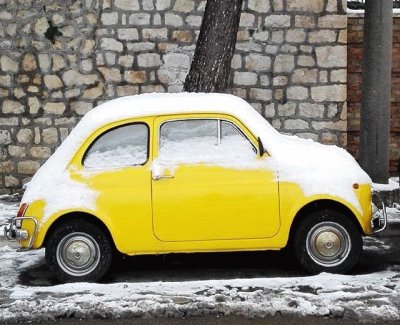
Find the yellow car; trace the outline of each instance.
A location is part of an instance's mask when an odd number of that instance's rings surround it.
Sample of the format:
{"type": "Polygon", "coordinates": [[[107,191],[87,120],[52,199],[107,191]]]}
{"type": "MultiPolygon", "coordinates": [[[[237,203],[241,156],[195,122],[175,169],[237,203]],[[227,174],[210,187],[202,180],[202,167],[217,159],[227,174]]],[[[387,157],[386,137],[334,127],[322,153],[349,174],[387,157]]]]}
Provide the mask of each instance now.
{"type": "Polygon", "coordinates": [[[362,236],[383,230],[386,225],[386,210],[378,211],[371,201],[371,180],[346,151],[334,146],[325,146],[312,141],[280,134],[246,102],[232,95],[220,94],[149,94],[124,97],[102,104],[85,115],[68,137],[35,175],[26,189],[18,215],[4,231],[9,239],[19,241],[23,249],[36,249],[45,247],[48,266],[62,282],[75,281],[97,281],[108,271],[116,251],[127,255],[162,254],[181,252],[207,252],[279,250],[291,244],[301,264],[311,273],[326,272],[346,272],[355,265],[362,251],[362,236]]]}

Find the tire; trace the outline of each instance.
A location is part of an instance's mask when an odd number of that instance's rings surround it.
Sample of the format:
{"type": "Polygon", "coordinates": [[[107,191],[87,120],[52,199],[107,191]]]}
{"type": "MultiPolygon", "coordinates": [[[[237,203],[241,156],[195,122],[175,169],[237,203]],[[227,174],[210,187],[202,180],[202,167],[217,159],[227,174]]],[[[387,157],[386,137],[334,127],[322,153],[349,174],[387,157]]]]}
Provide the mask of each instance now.
{"type": "Polygon", "coordinates": [[[98,227],[86,221],[76,220],[71,220],[69,222],[59,225],[50,235],[47,241],[45,255],[47,264],[50,269],[62,283],[69,282],[95,282],[100,280],[108,271],[111,265],[114,252],[113,245],[108,235],[98,227]]]}
{"type": "Polygon", "coordinates": [[[294,243],[295,253],[301,265],[312,274],[317,274],[321,272],[338,273],[345,273],[352,269],[358,261],[362,251],[362,236],[356,224],[348,217],[336,211],[326,209],[312,213],[300,223],[295,232],[294,243]]]}

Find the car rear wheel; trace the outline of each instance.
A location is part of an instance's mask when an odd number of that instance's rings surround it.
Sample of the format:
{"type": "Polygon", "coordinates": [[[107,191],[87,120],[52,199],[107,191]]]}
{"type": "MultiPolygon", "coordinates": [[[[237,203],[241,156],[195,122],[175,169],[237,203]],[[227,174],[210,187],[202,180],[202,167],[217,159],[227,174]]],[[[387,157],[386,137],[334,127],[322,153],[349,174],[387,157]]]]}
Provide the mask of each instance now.
{"type": "Polygon", "coordinates": [[[357,263],[362,251],[362,237],[359,230],[356,225],[351,219],[336,211],[326,209],[315,212],[302,221],[296,230],[294,241],[296,255],[302,266],[314,274],[322,272],[339,273],[344,273],[348,271],[357,263]]]}
{"type": "Polygon", "coordinates": [[[65,224],[60,225],[51,233],[46,245],[46,261],[50,269],[57,277],[62,282],[92,282],[100,280],[106,274],[110,267],[113,255],[113,246],[108,235],[98,227],[88,222],[79,220],[73,220],[65,224]]]}

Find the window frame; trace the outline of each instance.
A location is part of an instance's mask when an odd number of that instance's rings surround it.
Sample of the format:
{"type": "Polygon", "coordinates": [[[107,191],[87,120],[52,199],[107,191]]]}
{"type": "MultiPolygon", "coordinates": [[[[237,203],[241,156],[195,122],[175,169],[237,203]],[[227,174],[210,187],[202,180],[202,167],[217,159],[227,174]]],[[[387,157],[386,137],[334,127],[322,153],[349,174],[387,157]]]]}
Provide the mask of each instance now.
{"type": "Polygon", "coordinates": [[[105,170],[122,169],[135,167],[140,166],[144,166],[148,163],[150,155],[150,129],[149,125],[145,122],[129,122],[131,123],[122,124],[111,127],[113,128],[108,129],[96,136],[90,144],[86,149],[84,154],[83,154],[80,162],[82,167],[87,169],[94,170],[105,170]],[[116,167],[109,167],[105,168],[101,167],[90,167],[85,165],[84,162],[87,156],[87,155],[92,147],[98,140],[100,138],[110,132],[117,129],[123,127],[130,126],[133,125],[143,125],[146,127],[147,133],[147,147],[146,145],[147,152],[146,159],[143,163],[116,167]]]}
{"type": "Polygon", "coordinates": [[[222,121],[225,122],[229,123],[237,129],[241,134],[250,144],[255,154],[257,155],[259,154],[259,150],[249,138],[241,129],[240,127],[236,125],[237,124],[225,118],[215,117],[192,117],[194,118],[188,117],[190,118],[178,118],[166,120],[161,123],[158,128],[157,151],[157,156],[159,156],[159,154],[161,146],[161,129],[164,124],[171,122],[175,122],[191,120],[216,120],[217,122],[217,144],[220,145],[221,143],[221,134],[222,136],[221,125],[222,121]]]}

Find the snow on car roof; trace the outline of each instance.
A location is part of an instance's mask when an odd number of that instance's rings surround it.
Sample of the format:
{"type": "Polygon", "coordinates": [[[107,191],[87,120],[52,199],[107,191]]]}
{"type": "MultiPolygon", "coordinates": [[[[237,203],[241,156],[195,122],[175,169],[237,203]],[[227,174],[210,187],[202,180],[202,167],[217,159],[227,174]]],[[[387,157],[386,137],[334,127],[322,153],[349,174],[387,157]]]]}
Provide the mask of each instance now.
{"type": "Polygon", "coordinates": [[[370,178],[358,165],[352,156],[343,149],[333,146],[327,146],[308,140],[280,134],[258,113],[245,101],[235,96],[226,94],[180,93],[176,94],[157,94],[153,93],[124,97],[107,102],[98,106],[86,114],[56,151],[39,170],[34,176],[25,193],[23,201],[28,202],[38,199],[46,200],[45,213],[46,217],[63,208],[82,208],[95,210],[95,204],[98,193],[84,184],[71,180],[69,173],[66,169],[72,157],[87,137],[100,127],[113,122],[130,118],[170,114],[209,112],[233,115],[243,122],[255,136],[259,136],[271,157],[268,161],[268,167],[275,165],[277,170],[277,179],[298,184],[302,189],[305,195],[324,194],[331,194],[351,203],[361,213],[361,208],[352,186],[355,183],[371,183],[370,178]],[[64,199],[69,196],[69,200],[64,199]]]}

